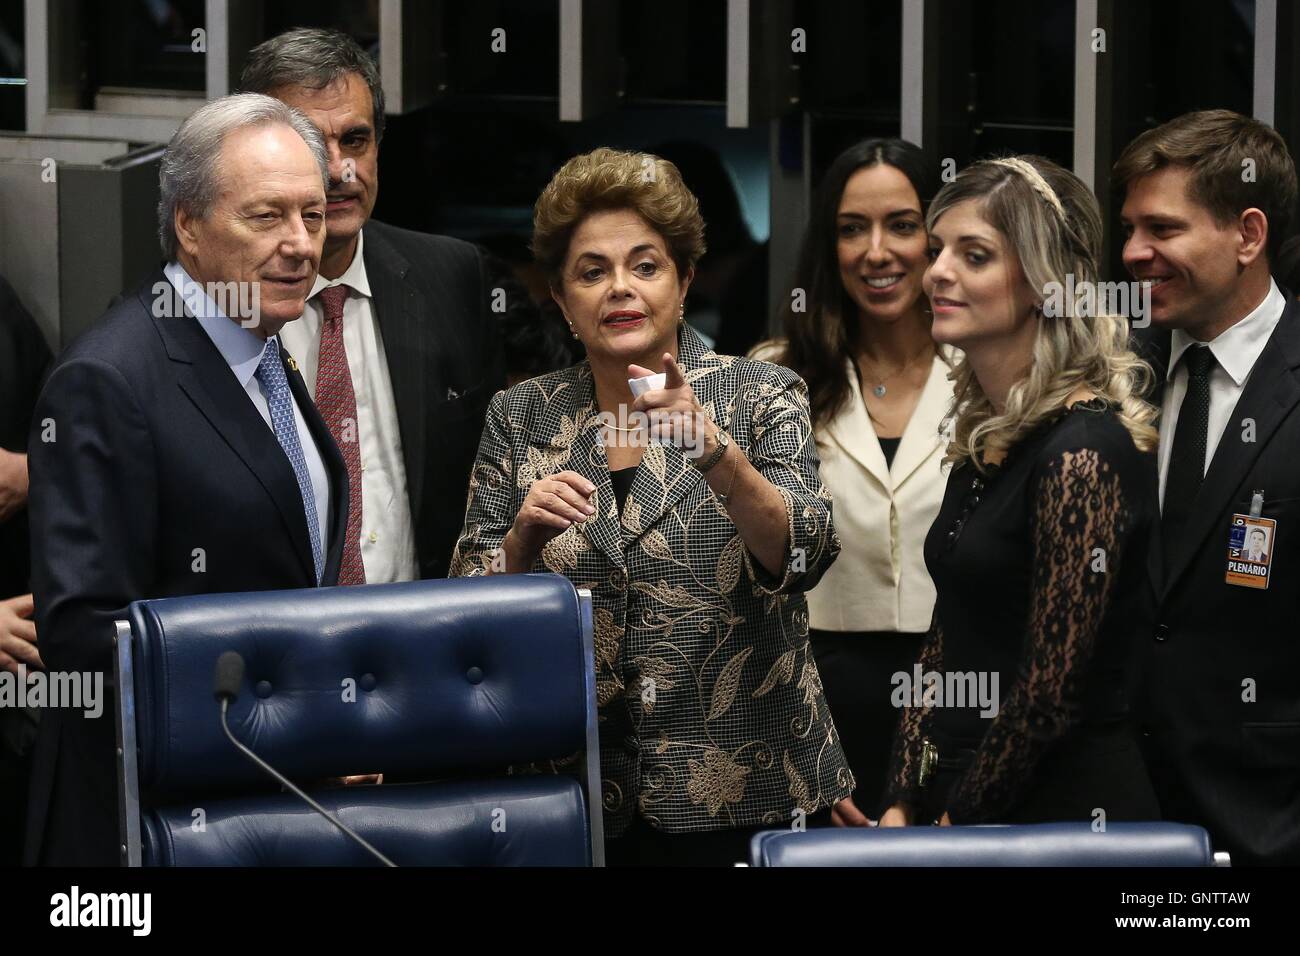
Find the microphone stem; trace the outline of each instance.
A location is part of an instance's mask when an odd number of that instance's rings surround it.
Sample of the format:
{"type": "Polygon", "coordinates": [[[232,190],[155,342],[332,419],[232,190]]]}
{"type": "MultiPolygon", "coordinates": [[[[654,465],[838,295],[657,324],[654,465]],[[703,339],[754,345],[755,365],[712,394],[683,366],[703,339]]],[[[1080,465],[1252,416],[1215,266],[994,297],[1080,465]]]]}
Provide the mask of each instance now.
{"type": "Polygon", "coordinates": [[[359,844],[386,866],[396,868],[396,864],[333,815],[236,738],[228,726],[227,713],[229,698],[223,698],[221,702],[221,721],[224,732],[236,748],[285,787],[293,792],[322,815],[341,831],[359,844]]]}

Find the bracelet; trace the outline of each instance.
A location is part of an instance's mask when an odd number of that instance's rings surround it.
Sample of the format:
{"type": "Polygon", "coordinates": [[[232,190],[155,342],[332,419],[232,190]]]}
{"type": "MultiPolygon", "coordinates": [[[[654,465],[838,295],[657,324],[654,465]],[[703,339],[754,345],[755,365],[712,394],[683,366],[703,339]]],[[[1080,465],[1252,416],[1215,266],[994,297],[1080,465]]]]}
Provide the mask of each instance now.
{"type": "Polygon", "coordinates": [[[697,458],[690,459],[692,465],[702,473],[706,473],[719,462],[726,452],[727,447],[731,442],[729,435],[723,429],[718,429],[717,438],[718,446],[708,458],[702,461],[697,458]]]}
{"type": "Polygon", "coordinates": [[[720,502],[725,510],[728,506],[729,501],[733,490],[737,472],[740,452],[737,448],[733,461],[733,466],[730,479],[725,493],[715,493],[720,502]]]}

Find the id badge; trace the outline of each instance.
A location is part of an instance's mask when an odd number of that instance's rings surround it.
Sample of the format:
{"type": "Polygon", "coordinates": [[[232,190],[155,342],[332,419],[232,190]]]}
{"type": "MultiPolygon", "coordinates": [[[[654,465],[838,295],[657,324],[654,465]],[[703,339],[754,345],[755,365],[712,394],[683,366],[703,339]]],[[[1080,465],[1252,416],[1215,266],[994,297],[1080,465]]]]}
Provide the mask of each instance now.
{"type": "Polygon", "coordinates": [[[1225,583],[1233,585],[1258,589],[1268,589],[1277,523],[1275,519],[1251,516],[1237,513],[1232,516],[1225,583]]]}

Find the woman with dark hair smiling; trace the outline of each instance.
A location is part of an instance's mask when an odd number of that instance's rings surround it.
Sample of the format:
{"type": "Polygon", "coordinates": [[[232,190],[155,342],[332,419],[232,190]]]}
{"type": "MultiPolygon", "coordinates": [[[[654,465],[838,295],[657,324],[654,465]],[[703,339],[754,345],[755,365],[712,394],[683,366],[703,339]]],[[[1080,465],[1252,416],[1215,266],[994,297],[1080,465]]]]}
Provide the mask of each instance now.
{"type": "Polygon", "coordinates": [[[855,801],[862,813],[837,811],[836,822],[860,825],[882,813],[882,794],[898,712],[891,702],[894,675],[912,667],[931,619],[935,595],[922,555],[922,543],[943,499],[941,422],[951,406],[950,355],[934,345],[921,279],[928,264],[924,208],[936,185],[929,162],[917,146],[898,139],[869,139],[848,148],[833,162],[822,183],[803,241],[795,292],[784,314],[785,339],[759,346],[754,355],[787,366],[809,383],[812,418],[820,454],[822,479],[835,498],[835,522],[843,544],[839,559],[808,596],[811,641],[844,750],[859,785],[855,801]]]}

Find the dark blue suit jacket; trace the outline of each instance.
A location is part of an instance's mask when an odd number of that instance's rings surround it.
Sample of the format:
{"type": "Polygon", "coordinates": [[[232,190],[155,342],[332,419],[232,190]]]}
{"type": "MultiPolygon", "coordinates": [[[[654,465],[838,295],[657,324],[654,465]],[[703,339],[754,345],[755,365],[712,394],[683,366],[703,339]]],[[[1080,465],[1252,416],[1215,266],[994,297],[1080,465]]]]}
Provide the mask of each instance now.
{"type": "MultiPolygon", "coordinates": [[[[171,289],[160,271],[148,284],[119,303],[64,352],[49,377],[37,405],[29,446],[32,576],[41,653],[50,671],[104,671],[104,714],[91,720],[81,710],[47,709],[43,714],[33,765],[26,863],[113,865],[119,863],[112,680],[114,624],[131,600],[182,595],[312,587],[314,568],[302,498],[288,458],[216,347],[193,317],[156,318],[154,287],[171,289]]],[[[345,463],[296,370],[286,362],[289,383],[330,475],[331,510],[323,585],[337,582],[349,497],[345,463]]]]}
{"type": "Polygon", "coordinates": [[[498,317],[490,311],[491,282],[476,247],[457,239],[408,231],[373,220],[365,224],[363,257],[372,292],[372,304],[383,341],[400,432],[406,480],[421,579],[446,577],[453,548],[462,528],[470,473],[481,438],[488,402],[507,384],[498,317]]]}

